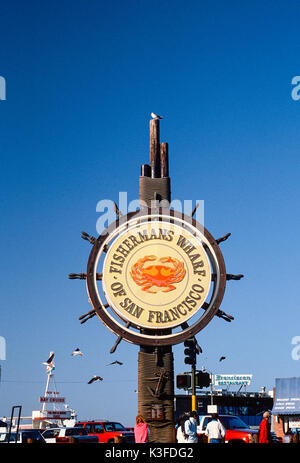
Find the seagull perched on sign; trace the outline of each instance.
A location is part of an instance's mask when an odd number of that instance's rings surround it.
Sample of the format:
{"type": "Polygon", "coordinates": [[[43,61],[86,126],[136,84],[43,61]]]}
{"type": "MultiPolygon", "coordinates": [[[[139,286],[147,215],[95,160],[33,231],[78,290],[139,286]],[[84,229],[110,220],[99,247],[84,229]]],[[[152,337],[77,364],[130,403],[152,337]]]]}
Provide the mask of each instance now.
{"type": "Polygon", "coordinates": [[[219,360],[220,363],[221,361],[226,359],[226,357],[225,356],[221,356],[219,360]]]}
{"type": "Polygon", "coordinates": [[[160,119],[164,118],[152,112],[151,115],[152,118],[155,119],[160,119]]]}
{"type": "Polygon", "coordinates": [[[95,375],[94,374],[93,378],[91,378],[88,382],[88,384],[91,384],[96,381],[103,381],[103,378],[99,376],[95,375]]]}
{"type": "Polygon", "coordinates": [[[107,367],[109,365],[119,364],[117,365],[123,365],[123,363],[117,360],[112,362],[108,364],[107,363],[107,367]]]}
{"type": "Polygon", "coordinates": [[[79,350],[81,349],[77,348],[72,352],[71,356],[72,355],[73,357],[78,355],[83,356],[83,353],[79,350]]]}

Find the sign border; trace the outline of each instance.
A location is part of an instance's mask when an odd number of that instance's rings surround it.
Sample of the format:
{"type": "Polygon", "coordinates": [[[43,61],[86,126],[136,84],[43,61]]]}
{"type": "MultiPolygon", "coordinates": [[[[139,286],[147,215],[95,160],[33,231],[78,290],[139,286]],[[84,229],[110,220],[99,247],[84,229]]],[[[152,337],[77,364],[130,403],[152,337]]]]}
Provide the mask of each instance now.
{"type": "Polygon", "coordinates": [[[174,210],[152,209],[145,208],[137,211],[132,212],[125,216],[118,217],[116,221],[109,225],[107,229],[98,237],[93,247],[88,260],[86,285],[90,301],[98,317],[104,324],[109,329],[115,334],[129,342],[140,345],[172,345],[180,343],[202,330],[211,320],[216,314],[222,301],[224,295],[226,283],[226,272],[224,260],[220,249],[217,243],[208,230],[192,218],[174,210]],[[179,222],[185,227],[189,228],[199,236],[201,236],[207,247],[206,251],[216,276],[213,282],[214,284],[211,300],[204,309],[205,311],[197,322],[190,326],[186,323],[181,324],[182,332],[170,333],[171,328],[163,329],[159,330],[155,329],[141,329],[140,333],[134,331],[129,327],[142,328],[132,324],[126,320],[121,318],[121,319],[127,326],[123,325],[112,317],[99,294],[97,286],[97,269],[100,257],[105,250],[111,240],[129,223],[138,223],[155,219],[159,220],[165,217],[175,223],[179,222]]]}
{"type": "MultiPolygon", "coordinates": [[[[131,323],[131,325],[135,325],[145,329],[161,330],[162,329],[171,329],[176,328],[182,324],[186,322],[195,315],[201,307],[200,305],[195,312],[191,314],[187,314],[182,321],[178,320],[173,322],[173,324],[168,324],[167,326],[161,325],[160,326],[156,325],[152,327],[148,325],[136,323],[130,318],[121,312],[119,308],[115,306],[111,300],[110,296],[105,280],[104,271],[103,273],[102,282],[102,286],[105,297],[108,303],[113,310],[117,313],[120,318],[124,318],[126,321],[131,323]]],[[[137,226],[137,224],[131,224],[130,227],[126,228],[119,235],[118,233],[117,239],[122,238],[122,236],[137,226]]],[[[211,275],[209,275],[209,286],[205,293],[205,297],[201,304],[201,306],[206,299],[212,284],[211,275]]],[[[201,247],[206,259],[208,266],[210,266],[210,262],[202,242],[198,243],[201,247]]],[[[108,253],[104,259],[103,270],[108,261],[108,253]]],[[[173,224],[175,227],[180,228],[177,224],[173,224]]],[[[186,230],[187,234],[191,234],[190,231],[186,230]]],[[[148,246],[152,246],[149,243],[148,246]]],[[[176,298],[179,300],[179,297],[176,298]]],[[[159,223],[158,221],[155,223],[159,223]]]]}

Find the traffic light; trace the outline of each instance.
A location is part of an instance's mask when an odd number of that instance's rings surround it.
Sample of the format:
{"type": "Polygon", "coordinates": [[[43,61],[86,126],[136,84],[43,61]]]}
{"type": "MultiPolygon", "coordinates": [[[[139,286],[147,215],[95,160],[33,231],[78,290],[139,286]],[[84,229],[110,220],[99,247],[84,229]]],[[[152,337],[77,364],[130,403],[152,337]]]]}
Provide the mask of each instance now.
{"type": "Polygon", "coordinates": [[[198,352],[197,346],[196,348],[197,343],[196,339],[193,337],[194,338],[190,338],[185,341],[184,342],[184,346],[187,348],[183,351],[186,356],[184,360],[185,363],[191,365],[195,366],[196,364],[196,356],[198,352]]]}
{"type": "Polygon", "coordinates": [[[187,389],[191,387],[191,376],[188,374],[182,374],[176,376],[176,387],[179,389],[187,389]]]}
{"type": "Polygon", "coordinates": [[[201,388],[205,387],[209,387],[209,386],[211,382],[210,375],[209,373],[200,371],[201,372],[196,373],[195,376],[195,384],[196,386],[201,388]]]}

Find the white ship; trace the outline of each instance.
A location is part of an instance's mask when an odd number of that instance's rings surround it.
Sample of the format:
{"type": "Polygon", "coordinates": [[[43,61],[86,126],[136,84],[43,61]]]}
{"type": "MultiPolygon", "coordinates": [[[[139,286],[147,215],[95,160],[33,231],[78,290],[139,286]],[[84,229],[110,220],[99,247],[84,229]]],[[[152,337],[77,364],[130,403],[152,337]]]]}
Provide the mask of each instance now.
{"type": "Polygon", "coordinates": [[[50,352],[48,361],[42,363],[46,365],[47,380],[44,396],[39,396],[39,401],[42,405],[41,410],[32,410],[32,428],[37,429],[44,429],[48,427],[61,426],[74,426],[76,421],[76,416],[75,411],[69,408],[66,404],[65,397],[61,397],[59,392],[57,390],[54,374],[55,367],[54,362],[54,352],[50,352]]]}
{"type": "MultiPolygon", "coordinates": [[[[42,404],[40,410],[32,410],[32,416],[25,416],[15,417],[14,412],[12,418],[4,417],[0,418],[0,432],[5,432],[10,427],[10,421],[12,421],[11,431],[15,431],[18,426],[21,429],[43,429],[51,427],[64,426],[72,427],[75,425],[77,417],[75,411],[69,407],[66,403],[65,397],[61,397],[57,389],[54,374],[55,367],[54,362],[54,352],[50,352],[48,361],[43,363],[46,367],[47,378],[45,391],[44,395],[39,397],[40,404],[42,404]]],[[[18,408],[21,415],[22,406],[13,407],[13,408],[18,408]]]]}

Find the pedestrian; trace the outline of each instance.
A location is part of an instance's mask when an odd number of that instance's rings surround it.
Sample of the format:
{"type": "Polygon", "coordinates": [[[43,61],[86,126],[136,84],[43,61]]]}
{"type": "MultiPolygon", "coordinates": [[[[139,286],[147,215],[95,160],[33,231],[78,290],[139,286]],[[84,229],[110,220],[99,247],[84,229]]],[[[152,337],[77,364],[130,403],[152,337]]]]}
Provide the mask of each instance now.
{"type": "Polygon", "coordinates": [[[210,443],[220,443],[224,442],[224,438],[226,433],[226,429],[225,428],[222,424],[219,419],[218,414],[212,414],[212,417],[206,428],[205,435],[208,436],[209,442],[210,443]]]}
{"type": "Polygon", "coordinates": [[[259,443],[270,443],[272,442],[272,438],[270,430],[270,414],[267,410],[263,415],[263,419],[260,424],[259,429],[259,443]]]}
{"type": "Polygon", "coordinates": [[[186,443],[187,441],[187,435],[185,434],[185,430],[184,426],[185,422],[188,418],[188,414],[185,413],[179,416],[178,423],[176,434],[176,438],[178,443],[186,443]]]}
{"type": "Polygon", "coordinates": [[[198,443],[197,427],[198,413],[195,411],[191,411],[188,418],[185,422],[184,425],[184,431],[187,436],[187,438],[186,442],[189,443],[198,443]]]}
{"type": "Polygon", "coordinates": [[[137,415],[136,418],[136,424],[134,428],[135,443],[144,443],[149,442],[149,435],[150,433],[149,428],[143,416],[141,415],[137,415]]]}

